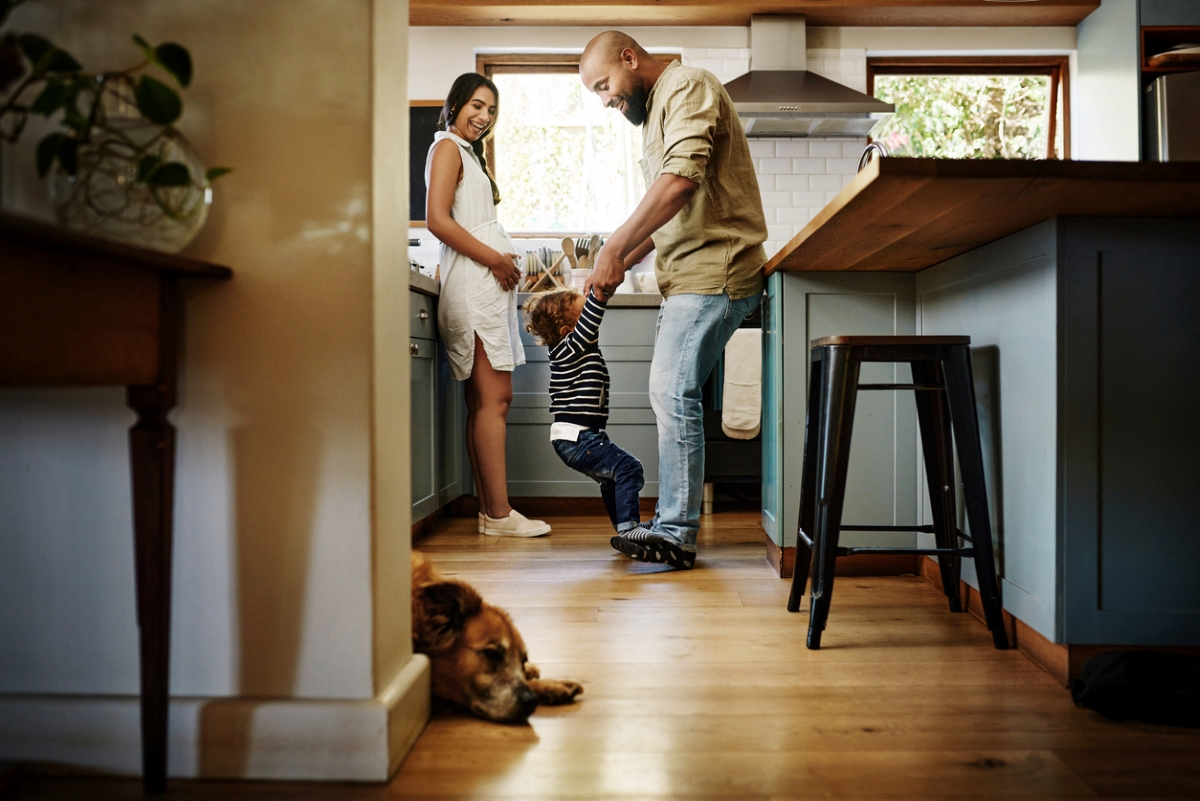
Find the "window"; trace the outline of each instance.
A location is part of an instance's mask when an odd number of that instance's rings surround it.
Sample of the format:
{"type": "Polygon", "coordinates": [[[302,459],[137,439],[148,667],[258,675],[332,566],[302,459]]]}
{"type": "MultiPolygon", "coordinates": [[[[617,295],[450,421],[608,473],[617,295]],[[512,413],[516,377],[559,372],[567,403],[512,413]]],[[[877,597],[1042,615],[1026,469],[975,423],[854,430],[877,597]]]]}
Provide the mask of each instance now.
{"type": "Polygon", "coordinates": [[[1069,116],[1066,109],[1067,57],[1035,57],[967,58],[868,58],[868,92],[877,98],[896,105],[896,115],[875,136],[893,155],[947,158],[1069,158],[1069,116]]]}
{"type": "Polygon", "coordinates": [[[611,232],[626,219],[646,192],[639,164],[642,152],[641,129],[628,123],[621,114],[603,107],[597,97],[583,87],[578,74],[578,55],[479,56],[477,69],[495,82],[500,94],[500,112],[495,131],[488,141],[488,158],[503,197],[497,211],[501,222],[509,232],[546,234],[611,232]]]}

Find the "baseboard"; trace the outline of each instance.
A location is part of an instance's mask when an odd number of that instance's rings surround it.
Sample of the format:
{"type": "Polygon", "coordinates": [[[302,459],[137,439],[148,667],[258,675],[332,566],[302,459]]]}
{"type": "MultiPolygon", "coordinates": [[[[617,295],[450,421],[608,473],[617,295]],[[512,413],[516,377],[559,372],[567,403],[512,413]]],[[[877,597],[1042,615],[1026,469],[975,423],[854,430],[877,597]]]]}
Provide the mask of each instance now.
{"type": "MultiPolygon", "coordinates": [[[[168,775],[173,778],[252,779],[385,782],[390,778],[428,720],[430,712],[429,659],[415,656],[376,698],[363,700],[243,699],[176,698],[171,700],[168,775]]],[[[138,776],[141,771],[140,704],[134,697],[27,696],[0,696],[0,760],[29,764],[40,770],[138,776]]]]}
{"type": "MultiPolygon", "coordinates": [[[[1067,646],[1054,643],[1007,611],[1002,609],[1002,615],[1009,642],[1028,659],[1064,686],[1069,685],[1068,654],[1067,646]]],[[[960,596],[965,610],[986,627],[986,621],[978,591],[964,581],[959,581],[960,596]]],[[[924,556],[921,560],[921,576],[941,592],[942,588],[941,574],[936,559],[924,556]]]]}
{"type": "Polygon", "coordinates": [[[436,510],[420,520],[411,524],[411,542],[415,544],[419,539],[432,532],[440,521],[448,516],[448,512],[453,502],[436,510]]]}
{"type": "MultiPolygon", "coordinates": [[[[902,554],[858,554],[837,557],[834,576],[880,576],[913,575],[919,571],[919,556],[902,554]]],[[[788,579],[793,577],[796,554],[795,546],[779,547],[769,535],[765,535],[768,562],[781,579],[788,579]]]]}
{"type": "MultiPolygon", "coordinates": [[[[514,496],[509,499],[511,505],[527,517],[608,516],[601,496],[597,495],[586,497],[514,496]]],[[[463,496],[448,504],[449,515],[453,517],[475,517],[479,512],[478,499],[474,496],[463,496]]],[[[654,514],[657,499],[652,497],[640,499],[639,507],[643,520],[649,520],[654,514]]]]}

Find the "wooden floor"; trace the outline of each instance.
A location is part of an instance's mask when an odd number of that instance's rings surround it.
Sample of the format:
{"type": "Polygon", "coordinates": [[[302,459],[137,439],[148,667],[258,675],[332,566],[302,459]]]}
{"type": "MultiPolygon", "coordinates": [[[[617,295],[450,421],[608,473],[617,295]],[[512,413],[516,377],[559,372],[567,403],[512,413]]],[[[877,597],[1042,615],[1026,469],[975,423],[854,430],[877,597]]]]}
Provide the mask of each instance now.
{"type": "MultiPolygon", "coordinates": [[[[1114,723],[1074,706],[1067,691],[1016,651],[995,651],[986,630],[967,614],[951,614],[939,592],[918,577],[839,578],[821,651],[804,648],[807,614],[791,615],[784,610],[788,586],[767,567],[757,512],[734,512],[705,517],[696,569],[682,573],[629,561],[609,549],[607,520],[580,517],[552,519],[553,536],[531,541],[485,539],[474,534],[474,520],[452,519],[419,543],[444,574],[468,580],[491,602],[509,610],[543,675],[579,680],[586,692],[574,706],[540,709],[526,726],[500,726],[455,713],[441,713],[430,723],[392,782],[385,787],[172,781],[170,798],[486,799],[662,799],[921,798],[1200,798],[1200,731],[1114,723]]],[[[136,782],[25,779],[14,798],[138,798],[136,782]]]]}

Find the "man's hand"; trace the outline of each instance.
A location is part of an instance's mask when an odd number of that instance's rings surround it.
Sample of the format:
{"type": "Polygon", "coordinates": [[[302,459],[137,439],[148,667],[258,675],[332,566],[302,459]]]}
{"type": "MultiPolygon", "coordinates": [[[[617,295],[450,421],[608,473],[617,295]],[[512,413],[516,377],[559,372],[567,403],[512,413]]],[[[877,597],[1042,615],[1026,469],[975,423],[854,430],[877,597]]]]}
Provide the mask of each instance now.
{"type": "Polygon", "coordinates": [[[599,289],[601,294],[597,294],[597,299],[604,300],[613,294],[615,290],[622,282],[626,271],[624,260],[617,255],[614,249],[605,246],[600,249],[596,259],[592,274],[585,283],[584,290],[585,298],[589,290],[599,289]]]}

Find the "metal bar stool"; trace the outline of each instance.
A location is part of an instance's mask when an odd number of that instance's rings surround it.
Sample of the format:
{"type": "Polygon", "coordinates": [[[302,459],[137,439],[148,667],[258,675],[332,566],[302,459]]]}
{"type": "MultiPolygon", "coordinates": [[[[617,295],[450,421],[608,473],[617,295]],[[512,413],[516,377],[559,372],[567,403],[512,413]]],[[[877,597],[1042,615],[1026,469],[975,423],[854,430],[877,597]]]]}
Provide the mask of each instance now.
{"type": "Polygon", "coordinates": [[[996,648],[1008,649],[995,568],[969,350],[970,337],[913,336],[834,336],[812,341],[810,376],[795,569],[787,609],[797,613],[811,566],[812,590],[807,648],[818,649],[830,608],[836,556],[856,554],[908,554],[936,556],[951,611],[962,612],[959,590],[959,558],[974,558],[982,607],[996,648]],[[842,524],[842,517],[857,391],[859,390],[914,390],[934,524],[921,526],[871,526],[842,524]],[[840,531],[916,531],[935,534],[935,548],[838,547],[840,531]],[[909,362],[912,372],[913,384],[858,384],[862,362],[909,362]],[[956,442],[970,536],[957,527],[953,462],[956,442]],[[969,542],[970,547],[959,547],[959,539],[969,542]]]}

